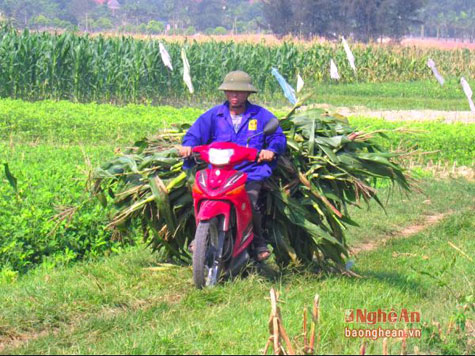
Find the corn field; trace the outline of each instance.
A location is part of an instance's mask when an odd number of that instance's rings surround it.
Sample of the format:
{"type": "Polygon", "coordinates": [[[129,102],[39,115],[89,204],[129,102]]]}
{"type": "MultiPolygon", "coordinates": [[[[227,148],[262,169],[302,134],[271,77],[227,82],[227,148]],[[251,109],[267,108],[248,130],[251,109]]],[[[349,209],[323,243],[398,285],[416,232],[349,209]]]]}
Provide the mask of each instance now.
{"type": "Polygon", "coordinates": [[[20,32],[4,25],[0,30],[0,96],[31,100],[52,99],[63,99],[84,102],[144,102],[158,100],[162,98],[186,98],[190,95],[182,79],[183,67],[180,55],[181,47],[185,48],[191,68],[191,76],[198,96],[216,96],[216,88],[226,73],[232,70],[241,69],[248,72],[264,95],[272,95],[280,90],[276,81],[270,74],[271,67],[276,67],[292,84],[296,79],[297,72],[309,83],[329,82],[329,62],[332,57],[338,66],[343,82],[370,82],[407,81],[433,78],[426,64],[428,58],[433,58],[444,76],[468,76],[475,71],[475,57],[471,50],[428,50],[395,46],[352,45],[358,71],[356,76],[347,62],[345,52],[340,44],[318,44],[305,45],[286,42],[276,45],[208,41],[204,42],[188,41],[181,43],[164,43],[172,59],[174,70],[170,71],[163,65],[159,51],[159,41],[135,39],[130,37],[93,37],[71,33],[60,34],[20,32]]]}

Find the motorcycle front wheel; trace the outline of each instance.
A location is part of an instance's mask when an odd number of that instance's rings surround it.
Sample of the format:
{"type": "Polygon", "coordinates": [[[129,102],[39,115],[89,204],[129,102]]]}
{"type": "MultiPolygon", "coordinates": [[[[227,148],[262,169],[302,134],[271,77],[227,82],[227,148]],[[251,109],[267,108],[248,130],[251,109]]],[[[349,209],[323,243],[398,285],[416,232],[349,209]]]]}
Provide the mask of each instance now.
{"type": "Polygon", "coordinates": [[[200,289],[206,286],[212,286],[216,285],[219,279],[222,267],[220,261],[218,261],[219,253],[218,249],[219,240],[218,219],[216,218],[207,221],[201,221],[198,225],[195,235],[194,243],[193,262],[193,278],[195,286],[200,289]]]}

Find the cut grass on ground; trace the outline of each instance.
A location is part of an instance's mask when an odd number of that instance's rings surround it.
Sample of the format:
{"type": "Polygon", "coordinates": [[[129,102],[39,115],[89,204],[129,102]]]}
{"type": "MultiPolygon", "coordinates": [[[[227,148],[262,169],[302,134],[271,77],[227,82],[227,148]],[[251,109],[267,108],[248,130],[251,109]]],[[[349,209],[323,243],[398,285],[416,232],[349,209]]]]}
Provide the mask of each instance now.
{"type": "MultiPolygon", "coordinates": [[[[474,222],[473,200],[474,184],[463,181],[432,181],[421,185],[428,197],[414,195],[411,200],[392,203],[387,213],[394,223],[389,225],[383,213],[373,210],[356,218],[364,228],[351,231],[353,244],[368,238],[374,239],[392,234],[426,215],[449,210],[454,211],[442,221],[411,237],[389,240],[383,248],[359,254],[356,260],[355,271],[365,278],[357,279],[335,276],[319,276],[290,269],[273,281],[253,273],[247,278],[225,283],[211,290],[196,291],[191,282],[191,269],[186,267],[166,266],[162,269],[146,269],[157,265],[157,256],[138,246],[121,255],[93,262],[79,263],[72,267],[37,270],[0,289],[0,339],[5,347],[2,352],[19,354],[48,353],[72,354],[107,353],[143,354],[148,353],[242,353],[260,353],[268,337],[269,290],[272,286],[281,292],[283,320],[290,336],[300,335],[303,306],[310,306],[316,292],[321,298],[320,342],[317,348],[317,353],[357,353],[362,340],[344,338],[344,328],[358,326],[344,323],[345,310],[359,308],[374,311],[406,308],[410,311],[421,311],[422,323],[411,326],[423,329],[422,340],[408,340],[410,352],[417,345],[421,352],[454,353],[472,353],[463,327],[466,319],[473,320],[473,265],[471,252],[475,247],[473,238],[474,222]],[[440,339],[432,324],[433,320],[440,322],[446,333],[448,323],[454,324],[450,334],[440,339]],[[451,247],[449,241],[466,253],[467,257],[451,247]],[[14,344],[11,339],[23,340],[14,344]],[[428,198],[432,204],[424,203],[428,198]]],[[[382,340],[367,342],[367,353],[381,353],[382,340]]],[[[400,340],[389,340],[390,353],[400,353],[400,340]]],[[[393,324],[376,326],[395,328],[393,324]]]]}

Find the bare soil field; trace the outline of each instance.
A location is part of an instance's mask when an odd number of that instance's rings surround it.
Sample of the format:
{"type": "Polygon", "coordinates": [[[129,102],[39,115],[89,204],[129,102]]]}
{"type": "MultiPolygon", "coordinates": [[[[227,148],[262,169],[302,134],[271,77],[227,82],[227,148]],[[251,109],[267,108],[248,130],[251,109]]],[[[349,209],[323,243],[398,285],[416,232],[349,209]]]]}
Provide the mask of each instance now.
{"type": "Polygon", "coordinates": [[[413,46],[421,48],[428,48],[449,49],[447,50],[454,49],[458,49],[465,48],[473,50],[475,49],[475,42],[470,43],[469,41],[465,41],[450,39],[423,38],[406,38],[401,41],[401,45],[408,46],[413,46]]]}

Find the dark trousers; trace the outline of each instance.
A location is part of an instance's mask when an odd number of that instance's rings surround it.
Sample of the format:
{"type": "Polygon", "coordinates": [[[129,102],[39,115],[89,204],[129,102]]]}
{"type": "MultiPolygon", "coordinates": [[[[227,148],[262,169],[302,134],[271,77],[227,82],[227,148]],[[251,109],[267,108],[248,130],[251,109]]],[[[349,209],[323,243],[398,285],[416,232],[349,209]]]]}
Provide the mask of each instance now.
{"type": "Polygon", "coordinates": [[[261,189],[263,183],[260,181],[251,181],[246,183],[245,188],[249,196],[252,208],[253,218],[252,220],[253,224],[254,239],[253,244],[255,248],[266,246],[266,243],[262,233],[262,215],[257,205],[258,200],[261,189]]]}

